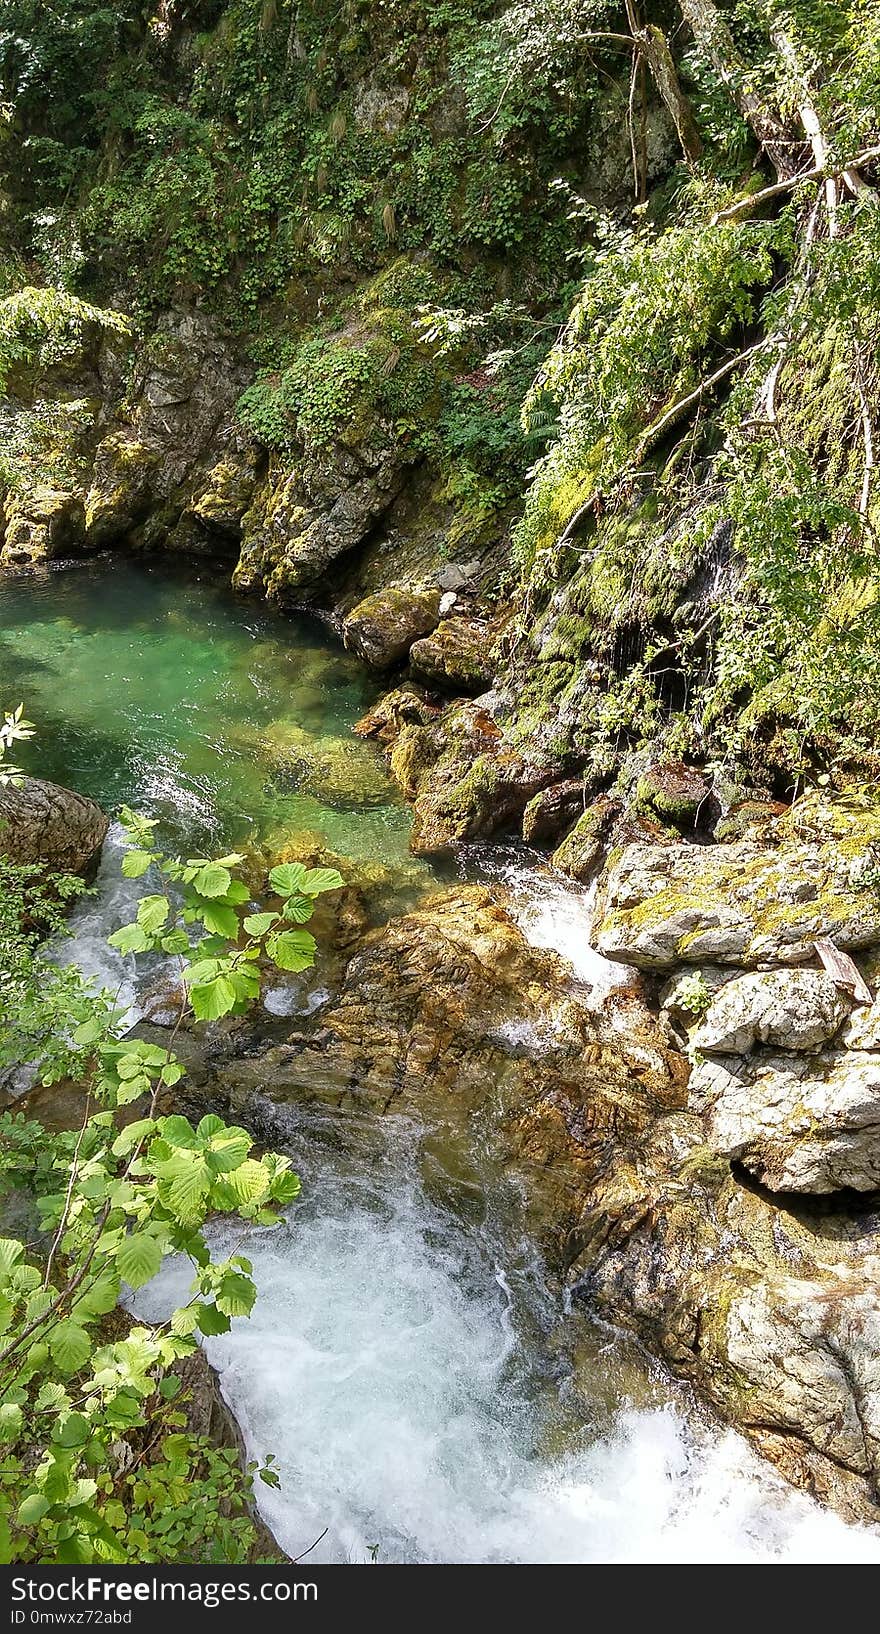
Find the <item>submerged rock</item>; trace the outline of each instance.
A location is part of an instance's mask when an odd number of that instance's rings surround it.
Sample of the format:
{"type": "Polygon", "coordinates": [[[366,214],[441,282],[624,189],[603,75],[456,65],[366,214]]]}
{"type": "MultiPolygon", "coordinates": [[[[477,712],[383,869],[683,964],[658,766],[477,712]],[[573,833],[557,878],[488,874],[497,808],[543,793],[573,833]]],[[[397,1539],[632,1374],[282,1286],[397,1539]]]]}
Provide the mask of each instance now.
{"type": "Polygon", "coordinates": [[[739,1161],[772,1191],[827,1193],[847,1189],[864,1192],[880,1189],[880,1059],[876,1054],[831,1049],[815,1057],[783,1053],[705,1060],[696,1066],[691,1077],[690,1106],[705,1117],[707,1143],[721,1155],[739,1161]]]}
{"type": "Polygon", "coordinates": [[[367,744],[347,736],[326,735],[316,736],[293,722],[276,721],[261,730],[257,747],[261,755],[278,772],[289,778],[297,788],[338,809],[350,809],[394,803],[395,793],[378,753],[367,744]]]}
{"type": "Polygon", "coordinates": [[[711,1053],[744,1054],[760,1043],[791,1050],[811,1051],[832,1039],[851,1010],[851,1002],[824,971],[792,969],[744,975],[727,981],[714,996],[691,1040],[694,1050],[711,1053]]]}
{"type": "Polygon", "coordinates": [[[40,863],[56,872],[87,876],[95,864],[109,826],[109,820],[96,803],[66,788],[44,780],[27,777],[20,786],[0,785],[0,852],[16,864],[40,863]]]}
{"type": "Polygon", "coordinates": [[[374,668],[387,669],[404,660],[416,639],[435,628],[439,615],[440,594],[436,587],[428,589],[398,586],[379,591],[365,598],[348,614],[343,624],[344,644],[374,668]]]}

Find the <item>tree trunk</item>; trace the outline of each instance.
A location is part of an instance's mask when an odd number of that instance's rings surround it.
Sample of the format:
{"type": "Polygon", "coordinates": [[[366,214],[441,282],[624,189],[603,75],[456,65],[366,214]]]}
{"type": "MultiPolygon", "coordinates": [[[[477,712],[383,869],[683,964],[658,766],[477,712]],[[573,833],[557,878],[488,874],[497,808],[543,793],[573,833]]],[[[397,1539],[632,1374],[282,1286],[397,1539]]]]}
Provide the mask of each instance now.
{"type": "Polygon", "coordinates": [[[791,177],[799,167],[799,143],[793,139],[776,111],[751,88],[750,70],[738,51],[728,26],[714,0],[679,0],[681,12],[691,29],[697,44],[712,62],[742,116],[748,123],[782,180],[791,177]]]}

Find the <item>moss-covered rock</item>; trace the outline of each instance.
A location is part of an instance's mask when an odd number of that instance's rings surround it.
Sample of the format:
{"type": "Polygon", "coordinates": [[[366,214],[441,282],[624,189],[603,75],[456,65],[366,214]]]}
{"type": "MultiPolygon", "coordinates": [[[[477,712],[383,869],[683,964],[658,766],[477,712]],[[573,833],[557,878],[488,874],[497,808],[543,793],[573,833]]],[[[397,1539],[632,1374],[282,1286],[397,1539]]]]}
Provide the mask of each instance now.
{"type": "Polygon", "coordinates": [[[571,778],[551,785],[534,796],[525,807],[522,822],[523,837],[530,845],[550,845],[570,830],[572,824],[583,813],[587,789],[582,778],[571,778]]]}
{"type": "Polygon", "coordinates": [[[92,482],[85,501],[85,525],[87,541],[92,548],[98,548],[129,535],[147,516],[153,497],[153,486],[158,454],[136,437],[122,430],[107,436],[96,450],[92,473],[92,482]]]}
{"type": "Polygon", "coordinates": [[[23,493],[7,495],[3,510],[3,530],[0,548],[0,566],[14,567],[79,553],[83,549],[84,535],[83,502],[81,493],[40,485],[23,493]]]}
{"type": "Polygon", "coordinates": [[[614,823],[620,814],[620,803],[607,794],[595,799],[580,816],[574,827],[553,854],[551,861],[553,866],[582,883],[587,883],[596,875],[602,861],[608,836],[614,823]]]}
{"type": "Polygon", "coordinates": [[[410,651],[410,663],[415,673],[431,683],[448,691],[471,693],[479,693],[491,685],[495,667],[493,654],[497,631],[484,620],[459,616],[443,618],[433,633],[415,642],[410,651]]]}
{"type": "Polygon", "coordinates": [[[670,823],[683,832],[692,832],[699,827],[708,827],[711,780],[704,772],[681,761],[653,760],[637,782],[636,797],[639,805],[646,809],[664,823],[670,823]]]}
{"type": "Polygon", "coordinates": [[[296,788],[312,795],[329,806],[341,809],[386,805],[394,802],[396,796],[393,782],[389,779],[379,753],[367,743],[346,736],[326,735],[318,738],[293,722],[278,720],[261,729],[255,748],[277,773],[289,779],[296,788]]]}
{"type": "Polygon", "coordinates": [[[831,937],[841,948],[858,949],[880,942],[880,893],[873,881],[880,856],[880,817],[873,807],[803,803],[776,824],[773,847],[747,840],[714,846],[670,845],[630,845],[612,858],[602,882],[596,912],[596,945],[603,954],[645,967],[666,968],[684,962],[712,961],[749,968],[768,962],[798,963],[813,957],[816,937],[831,937]]]}
{"type": "Polygon", "coordinates": [[[435,629],[439,615],[440,592],[436,587],[414,587],[399,585],[380,590],[359,603],[347,616],[343,624],[344,644],[373,667],[382,670],[390,668],[404,659],[418,638],[435,629]]]}
{"type": "Polygon", "coordinates": [[[441,854],[468,840],[483,838],[520,823],[526,804],[538,790],[558,779],[561,768],[550,760],[528,759],[513,748],[488,710],[475,701],[451,706],[435,723],[427,726],[408,725],[400,734],[391,752],[390,769],[406,798],[413,802],[412,850],[418,855],[441,854]]]}

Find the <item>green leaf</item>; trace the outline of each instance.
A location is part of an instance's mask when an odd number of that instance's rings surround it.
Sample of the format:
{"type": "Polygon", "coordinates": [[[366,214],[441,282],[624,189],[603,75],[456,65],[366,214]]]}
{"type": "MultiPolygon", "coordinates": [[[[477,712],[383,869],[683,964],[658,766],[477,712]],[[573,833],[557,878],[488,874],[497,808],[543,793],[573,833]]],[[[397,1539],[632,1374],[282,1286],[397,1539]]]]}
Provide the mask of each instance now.
{"type": "Polygon", "coordinates": [[[189,952],[190,943],[186,931],[182,928],[178,927],[162,937],[161,944],[162,950],[171,955],[183,955],[189,952]]]}
{"type": "Polygon", "coordinates": [[[79,1325],[71,1321],[65,1321],[55,1328],[49,1340],[49,1346],[52,1357],[58,1367],[66,1374],[72,1373],[85,1365],[91,1353],[92,1343],[87,1332],[79,1325]]]}
{"type": "Polygon", "coordinates": [[[201,1119],[196,1130],[196,1134],[200,1142],[208,1141],[226,1127],[222,1118],[215,1114],[206,1114],[201,1119]]]}
{"type": "Polygon", "coordinates": [[[147,1118],[134,1121],[126,1126],[115,1139],[112,1145],[111,1150],[114,1156],[120,1157],[125,1155],[137,1145],[138,1141],[155,1127],[154,1120],[147,1118]]]}
{"type": "Polygon", "coordinates": [[[199,1020],[213,1020],[229,1013],[235,1006],[237,999],[235,985],[227,975],[220,974],[210,981],[194,986],[189,991],[195,1017],[199,1020]]]}
{"type": "Polygon", "coordinates": [[[105,1314],[116,1307],[119,1296],[119,1279],[109,1275],[102,1277],[77,1298],[75,1308],[77,1316],[83,1315],[91,1317],[105,1314]]]}
{"type": "Polygon", "coordinates": [[[302,891],[307,895],[314,896],[343,887],[345,882],[342,876],[337,870],[328,868],[317,868],[306,871],[301,886],[302,891]]]}
{"type": "Polygon", "coordinates": [[[121,1277],[134,1289],[139,1288],[155,1276],[161,1266],[162,1254],[156,1238],[144,1232],[134,1232],[123,1240],[117,1254],[117,1268],[121,1277]]]}
{"type": "Polygon", "coordinates": [[[315,938],[308,932],[300,930],[282,932],[269,938],[267,945],[267,951],[274,962],[279,968],[295,972],[309,968],[314,962],[316,947],[315,938]]]}
{"type": "Polygon", "coordinates": [[[8,1275],[24,1256],[24,1247],[20,1242],[14,1239],[0,1238],[0,1276],[8,1275]]]}
{"type": "Polygon", "coordinates": [[[225,1175],[222,1184],[230,1189],[236,1207],[245,1207],[266,1196],[269,1189],[269,1178],[263,1165],[257,1160],[248,1158],[240,1165],[225,1175]]]}
{"type": "Polygon", "coordinates": [[[35,1492],[28,1495],[19,1506],[16,1516],[16,1525],[23,1527],[27,1527],[35,1525],[49,1512],[50,1504],[44,1494],[35,1492]]]}
{"type": "Polygon", "coordinates": [[[196,1223],[201,1217],[205,1199],[210,1185],[211,1175],[206,1160],[197,1154],[181,1152],[163,1168],[159,1183],[159,1190],[162,1201],[186,1224],[196,1223]]]}
{"type": "Polygon", "coordinates": [[[278,921],[278,914],[262,912],[246,916],[243,922],[245,930],[250,937],[263,937],[278,921]]]}
{"type": "Polygon", "coordinates": [[[132,923],[121,927],[107,938],[110,945],[116,948],[124,955],[146,951],[152,946],[149,938],[141,926],[136,923],[132,923]]]}
{"type": "Polygon", "coordinates": [[[139,902],[137,912],[137,922],[147,934],[154,935],[163,927],[167,920],[170,910],[170,904],[168,898],[163,895],[145,895],[139,902]]]}
{"type": "Polygon", "coordinates": [[[228,940],[237,938],[240,928],[238,916],[234,907],[222,902],[205,902],[199,909],[199,917],[207,930],[228,940]]]}
{"type": "Polygon", "coordinates": [[[0,1405],[0,1442],[7,1443],[14,1441],[18,1437],[23,1425],[23,1413],[22,1408],[18,1403],[6,1402],[0,1405]]]}
{"type": "Polygon", "coordinates": [[[83,1023],[74,1030],[73,1041],[76,1045],[85,1046],[96,1043],[106,1030],[103,1022],[93,1018],[83,1023]]]}
{"type": "Polygon", "coordinates": [[[228,1272],[223,1277],[216,1296],[216,1303],[220,1310],[230,1317],[249,1316],[256,1297],[256,1288],[252,1280],[240,1272],[228,1272]]]}
{"type": "Polygon", "coordinates": [[[232,882],[229,870],[217,863],[210,863],[200,868],[192,881],[193,888],[201,896],[207,898],[224,897],[232,882]]]}
{"type": "Polygon", "coordinates": [[[62,1447],[69,1449],[81,1447],[90,1439],[92,1431],[91,1423],[81,1412],[73,1412],[68,1414],[60,1421],[53,1433],[53,1440],[57,1441],[62,1447]]]}
{"type": "Polygon", "coordinates": [[[287,863],[278,865],[271,870],[269,876],[269,882],[272,888],[279,896],[288,897],[302,890],[307,871],[302,863],[287,863]]]}
{"type": "Polygon", "coordinates": [[[314,911],[314,903],[311,897],[304,895],[294,895],[284,905],[284,918],[289,921],[302,924],[307,922],[312,918],[314,911]]]}
{"type": "Polygon", "coordinates": [[[123,858],[121,870],[123,877],[131,879],[139,878],[147,872],[154,859],[153,854],[143,850],[133,849],[126,852],[123,858]]]}
{"type": "Polygon", "coordinates": [[[187,1118],[181,1115],[172,1115],[162,1119],[160,1125],[162,1138],[167,1141],[173,1146],[191,1151],[198,1150],[200,1143],[198,1134],[187,1118]]]}
{"type": "Polygon", "coordinates": [[[211,1136],[208,1158],[213,1173],[225,1174],[238,1168],[248,1156],[252,1143],[251,1138],[243,1128],[231,1126],[211,1136]]]}
{"type": "Polygon", "coordinates": [[[230,1328],[230,1318],[219,1310],[215,1305],[202,1303],[197,1306],[199,1330],[207,1337],[213,1336],[228,1332],[230,1328]]]}
{"type": "Polygon", "coordinates": [[[187,1337],[193,1333],[198,1323],[198,1310],[196,1306],[191,1305],[174,1310],[170,1324],[172,1334],[179,1337],[187,1337]]]}

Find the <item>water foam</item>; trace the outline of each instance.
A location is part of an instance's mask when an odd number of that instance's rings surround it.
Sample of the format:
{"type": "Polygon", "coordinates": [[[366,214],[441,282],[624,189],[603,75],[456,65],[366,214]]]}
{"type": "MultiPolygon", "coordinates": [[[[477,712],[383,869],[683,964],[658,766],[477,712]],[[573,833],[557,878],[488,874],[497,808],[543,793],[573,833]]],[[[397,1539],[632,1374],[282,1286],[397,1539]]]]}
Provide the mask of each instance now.
{"type": "MultiPolygon", "coordinates": [[[[587,1405],[576,1420],[540,1334],[524,1317],[486,1241],[436,1209],[389,1168],[374,1190],[323,1171],[311,1217],[301,1210],[289,1227],[235,1239],[252,1259],[260,1293],[251,1319],[206,1346],[253,1457],[275,1452],[282,1482],[279,1492],[257,1484],[260,1509],[285,1550],[297,1556],[325,1531],[310,1561],[361,1563],[375,1554],[384,1562],[642,1562],[880,1561],[880,1538],[844,1523],[780,1482],[735,1434],[711,1429],[666,1391],[645,1408],[622,1400],[616,1413],[587,1405]]],[[[158,1318],[184,1293],[190,1271],[171,1264],[136,1299],[142,1315],[158,1318]]],[[[615,1368],[613,1344],[604,1367],[615,1368]]]]}

